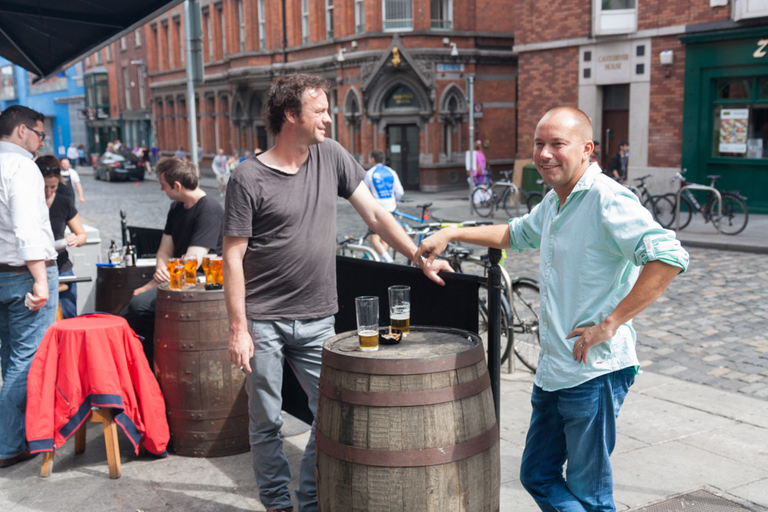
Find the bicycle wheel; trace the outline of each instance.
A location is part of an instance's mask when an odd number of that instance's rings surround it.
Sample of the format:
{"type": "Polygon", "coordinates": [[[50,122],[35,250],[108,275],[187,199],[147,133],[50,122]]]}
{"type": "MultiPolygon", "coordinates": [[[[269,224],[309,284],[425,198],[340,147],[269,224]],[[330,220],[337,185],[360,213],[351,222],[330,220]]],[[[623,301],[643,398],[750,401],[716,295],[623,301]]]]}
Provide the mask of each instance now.
{"type": "Polygon", "coordinates": [[[519,205],[518,194],[519,194],[517,189],[508,188],[504,194],[501,199],[501,204],[505,212],[509,218],[519,215],[519,205]]]}
{"type": "Polygon", "coordinates": [[[528,211],[529,213],[537,205],[543,200],[543,194],[539,192],[531,192],[528,196],[526,203],[528,211]]]}
{"type": "Polygon", "coordinates": [[[493,195],[491,190],[486,186],[479,186],[474,191],[472,195],[472,206],[478,215],[484,217],[489,217],[493,210],[493,195]]]}
{"type": "MultiPolygon", "coordinates": [[[[510,337],[511,333],[509,328],[511,316],[509,304],[505,296],[502,293],[501,300],[501,328],[500,345],[501,365],[507,361],[511,351],[510,337]]],[[[488,318],[487,295],[487,287],[482,285],[479,290],[480,294],[478,308],[478,333],[483,341],[487,355],[488,345],[488,318]]]]}
{"type": "Polygon", "coordinates": [[[672,226],[675,218],[675,206],[673,200],[672,200],[665,196],[652,196],[651,198],[647,199],[643,206],[650,210],[655,220],[661,225],[666,228],[672,226]]]}
{"type": "MultiPolygon", "coordinates": [[[[713,219],[713,225],[718,226],[720,220],[722,219],[721,233],[728,235],[735,235],[741,233],[745,228],[748,221],[748,210],[744,201],[734,194],[724,192],[720,194],[723,202],[722,207],[722,216],[718,219],[713,219]]],[[[714,202],[711,207],[715,210],[711,212],[713,217],[718,214],[714,202]]]]}
{"type": "Polygon", "coordinates": [[[513,342],[515,353],[521,362],[527,367],[535,372],[538,365],[540,350],[539,326],[540,294],[539,285],[526,281],[518,281],[513,284],[512,293],[512,334],[515,338],[513,342]]]}
{"type": "MultiPolygon", "coordinates": [[[[680,215],[679,229],[681,230],[687,227],[691,220],[694,209],[693,205],[690,202],[685,196],[681,196],[680,215]]],[[[661,197],[667,199],[673,206],[671,215],[667,216],[668,223],[660,222],[663,227],[669,229],[676,229],[676,223],[675,221],[677,209],[676,205],[677,195],[674,193],[668,193],[661,197]]]]}

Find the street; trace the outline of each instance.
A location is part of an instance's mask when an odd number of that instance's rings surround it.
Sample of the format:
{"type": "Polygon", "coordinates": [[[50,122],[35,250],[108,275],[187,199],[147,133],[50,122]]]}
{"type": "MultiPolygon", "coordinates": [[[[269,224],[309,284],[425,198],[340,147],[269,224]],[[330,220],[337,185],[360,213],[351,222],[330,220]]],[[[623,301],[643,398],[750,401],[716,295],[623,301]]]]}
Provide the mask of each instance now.
{"type": "MultiPolygon", "coordinates": [[[[768,401],[768,310],[764,305],[768,299],[768,258],[763,254],[695,248],[688,248],[691,258],[689,271],[677,277],[664,295],[636,319],[634,324],[638,332],[638,355],[645,370],[758,398],[768,401]]],[[[83,175],[86,202],[78,207],[83,221],[99,228],[103,251],[113,238],[120,245],[120,210],[125,210],[129,225],[163,228],[170,201],[155,181],[108,183],[94,180],[91,175],[83,175]]],[[[538,250],[519,254],[508,250],[504,265],[511,275],[538,276],[538,250]]],[[[347,201],[338,199],[338,235],[362,235],[367,228],[347,201]]],[[[207,189],[208,193],[224,202],[215,189],[207,189]]],[[[418,195],[426,201],[431,201],[430,195],[418,195]]],[[[403,205],[403,211],[411,211],[408,205],[403,205]]]]}

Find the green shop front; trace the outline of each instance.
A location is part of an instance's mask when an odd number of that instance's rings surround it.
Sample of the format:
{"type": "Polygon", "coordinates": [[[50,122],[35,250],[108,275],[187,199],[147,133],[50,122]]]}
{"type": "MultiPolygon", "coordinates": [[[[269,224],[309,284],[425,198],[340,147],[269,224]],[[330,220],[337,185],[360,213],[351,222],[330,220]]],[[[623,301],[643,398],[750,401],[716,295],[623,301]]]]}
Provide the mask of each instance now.
{"type": "Polygon", "coordinates": [[[708,184],[707,175],[722,175],[716,186],[722,190],[740,190],[743,195],[748,197],[747,204],[751,213],[768,213],[768,27],[690,34],[680,37],[686,48],[682,165],[687,171],[686,177],[689,181],[708,184]]]}

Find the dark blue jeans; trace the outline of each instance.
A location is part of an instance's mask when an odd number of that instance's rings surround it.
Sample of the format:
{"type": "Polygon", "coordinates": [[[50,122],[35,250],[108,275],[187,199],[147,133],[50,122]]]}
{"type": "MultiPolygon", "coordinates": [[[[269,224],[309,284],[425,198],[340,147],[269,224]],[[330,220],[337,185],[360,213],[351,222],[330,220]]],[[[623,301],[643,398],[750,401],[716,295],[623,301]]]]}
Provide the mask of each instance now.
{"type": "Polygon", "coordinates": [[[614,511],[612,470],[609,458],[615,446],[617,416],[635,376],[635,369],[631,367],[595,378],[575,387],[551,392],[547,392],[534,385],[531,399],[533,410],[521,466],[521,483],[532,496],[542,511],[550,512],[614,511]],[[565,479],[562,470],[567,460],[565,479]]]}
{"type": "MultiPolygon", "coordinates": [[[[59,304],[64,319],[73,318],[77,316],[77,283],[70,283],[67,290],[59,293],[59,304]]],[[[74,271],[71,269],[60,273],[60,276],[74,276],[74,271]]]]}

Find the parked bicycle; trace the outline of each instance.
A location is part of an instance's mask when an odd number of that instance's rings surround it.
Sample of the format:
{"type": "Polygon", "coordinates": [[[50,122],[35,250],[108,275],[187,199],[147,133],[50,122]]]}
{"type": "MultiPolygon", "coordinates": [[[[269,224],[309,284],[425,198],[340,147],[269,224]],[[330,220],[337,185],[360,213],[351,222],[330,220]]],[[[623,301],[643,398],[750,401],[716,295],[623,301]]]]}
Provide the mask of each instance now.
{"type": "MultiPolygon", "coordinates": [[[[507,362],[514,345],[515,354],[524,365],[535,372],[538,364],[540,350],[539,331],[539,285],[536,279],[528,277],[511,277],[505,269],[501,266],[502,284],[501,307],[501,363],[507,362]]],[[[473,250],[452,242],[439,258],[447,260],[455,272],[464,272],[463,264],[468,263],[481,267],[486,277],[490,264],[487,253],[479,256],[473,254],[473,250]]],[[[487,333],[488,319],[487,286],[481,285],[478,308],[479,322],[478,331],[480,335],[487,333]]]]}
{"type": "Polygon", "coordinates": [[[472,207],[477,214],[482,217],[489,217],[493,216],[494,210],[498,210],[503,208],[508,217],[512,217],[512,207],[514,206],[516,215],[519,216],[519,188],[511,181],[510,176],[514,173],[514,169],[509,171],[499,171],[505,177],[489,185],[480,185],[472,192],[472,207]]]}
{"type": "Polygon", "coordinates": [[[550,188],[548,184],[541,179],[537,179],[536,183],[542,187],[542,191],[535,191],[527,192],[526,205],[529,213],[537,205],[543,200],[543,198],[548,192],[550,188]]]}
{"type": "MultiPolygon", "coordinates": [[[[747,197],[743,196],[738,190],[728,191],[719,191],[722,199],[722,210],[720,211],[716,195],[711,191],[707,193],[707,198],[704,204],[699,203],[690,189],[684,189],[680,196],[680,217],[679,224],[675,223],[677,211],[677,194],[671,193],[664,195],[671,204],[671,210],[664,213],[664,222],[658,220],[664,228],[676,228],[681,230],[688,226],[694,213],[701,213],[705,223],[712,222],[713,226],[720,228],[721,233],[728,235],[735,235],[741,233],[747,226],[749,214],[746,203],[747,197]]],[[[685,170],[675,173],[672,182],[679,180],[682,188],[692,183],[685,180],[684,176],[685,170]]],[[[718,175],[709,175],[710,187],[715,188],[715,183],[722,176],[718,175]]]]}
{"type": "Polygon", "coordinates": [[[645,184],[645,180],[653,176],[649,174],[635,179],[635,181],[640,183],[636,186],[629,183],[624,186],[634,193],[638,198],[643,206],[651,212],[655,220],[661,224],[663,220],[667,221],[668,212],[673,210],[673,202],[669,200],[666,196],[660,195],[652,195],[645,184]]]}

